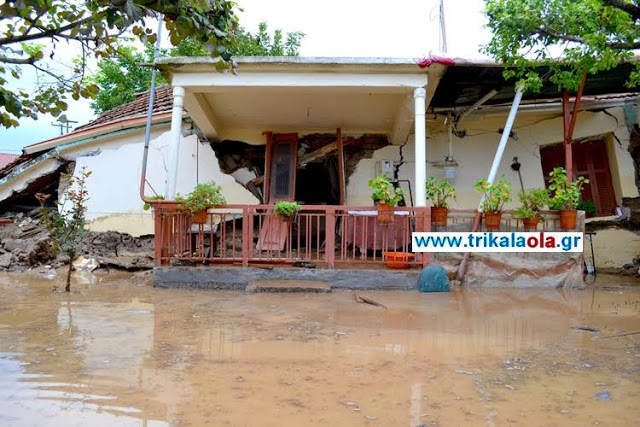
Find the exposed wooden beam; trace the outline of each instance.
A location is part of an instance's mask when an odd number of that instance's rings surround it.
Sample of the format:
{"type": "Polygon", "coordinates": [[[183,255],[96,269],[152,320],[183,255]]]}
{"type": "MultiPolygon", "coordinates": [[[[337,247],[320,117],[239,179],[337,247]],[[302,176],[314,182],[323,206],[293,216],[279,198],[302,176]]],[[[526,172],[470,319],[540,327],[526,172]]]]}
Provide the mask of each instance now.
{"type": "Polygon", "coordinates": [[[341,128],[337,128],[336,134],[337,138],[338,167],[339,191],[339,201],[340,205],[345,205],[346,193],[344,159],[343,141],[342,137],[341,128]]]}

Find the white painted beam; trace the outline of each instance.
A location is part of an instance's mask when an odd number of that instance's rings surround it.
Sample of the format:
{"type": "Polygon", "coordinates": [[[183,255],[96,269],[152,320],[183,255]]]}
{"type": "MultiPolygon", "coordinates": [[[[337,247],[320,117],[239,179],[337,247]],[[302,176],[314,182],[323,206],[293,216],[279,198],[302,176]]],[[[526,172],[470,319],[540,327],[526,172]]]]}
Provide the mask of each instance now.
{"type": "Polygon", "coordinates": [[[353,73],[339,73],[317,72],[301,73],[267,72],[256,73],[246,72],[235,75],[228,73],[202,72],[192,72],[190,73],[174,73],[172,82],[173,86],[198,87],[199,91],[206,89],[213,92],[219,87],[348,87],[361,88],[366,87],[377,88],[407,88],[424,87],[427,83],[427,74],[423,72],[412,74],[384,73],[369,74],[353,73]]]}
{"type": "Polygon", "coordinates": [[[191,118],[197,125],[206,137],[213,140],[217,140],[219,135],[220,128],[212,108],[207,100],[205,95],[201,93],[188,93],[186,95],[184,100],[185,108],[188,111],[191,118]]]}
{"type": "Polygon", "coordinates": [[[414,105],[413,95],[408,95],[397,110],[393,125],[393,128],[390,139],[391,143],[396,145],[400,145],[407,141],[414,123],[414,114],[413,103],[414,105]]]}
{"type": "Polygon", "coordinates": [[[178,170],[180,143],[182,128],[182,115],[184,104],[185,88],[178,86],[173,86],[173,103],[170,140],[169,147],[169,154],[166,189],[166,196],[167,200],[174,200],[176,195],[176,190],[178,170]]]}
{"type": "Polygon", "coordinates": [[[425,88],[416,88],[414,91],[415,110],[414,114],[415,126],[415,180],[416,198],[415,207],[426,207],[426,189],[425,185],[426,179],[426,92],[425,88]]]}

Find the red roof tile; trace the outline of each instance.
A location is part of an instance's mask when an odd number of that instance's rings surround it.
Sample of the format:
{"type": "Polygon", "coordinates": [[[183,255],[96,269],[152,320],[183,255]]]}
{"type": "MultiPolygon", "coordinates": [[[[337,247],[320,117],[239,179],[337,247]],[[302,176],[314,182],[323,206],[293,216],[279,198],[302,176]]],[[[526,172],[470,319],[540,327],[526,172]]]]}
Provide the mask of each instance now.
{"type": "Polygon", "coordinates": [[[5,167],[19,157],[15,154],[4,153],[0,153],[0,169],[1,169],[5,167]]]}
{"type": "MultiPolygon", "coordinates": [[[[73,132],[84,130],[105,124],[143,116],[147,114],[150,90],[138,95],[137,99],[131,102],[118,106],[107,112],[85,125],[75,128],[73,132]]],[[[155,114],[171,112],[173,103],[172,86],[164,86],[156,89],[153,112],[155,114]]]]}

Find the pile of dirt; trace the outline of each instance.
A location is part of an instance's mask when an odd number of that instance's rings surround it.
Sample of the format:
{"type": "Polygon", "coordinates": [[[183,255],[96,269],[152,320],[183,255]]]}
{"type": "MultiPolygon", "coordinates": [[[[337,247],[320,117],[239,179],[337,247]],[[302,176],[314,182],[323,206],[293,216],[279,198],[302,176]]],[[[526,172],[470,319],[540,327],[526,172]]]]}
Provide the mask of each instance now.
{"type": "MultiPolygon", "coordinates": [[[[63,253],[57,256],[52,249],[48,232],[40,220],[41,213],[39,208],[27,213],[4,213],[0,219],[0,269],[19,271],[46,265],[56,268],[69,262],[68,258],[63,253]]],[[[83,253],[84,258],[95,259],[100,267],[110,267],[132,271],[153,269],[153,236],[135,237],[128,234],[113,232],[88,232],[83,253]]]]}

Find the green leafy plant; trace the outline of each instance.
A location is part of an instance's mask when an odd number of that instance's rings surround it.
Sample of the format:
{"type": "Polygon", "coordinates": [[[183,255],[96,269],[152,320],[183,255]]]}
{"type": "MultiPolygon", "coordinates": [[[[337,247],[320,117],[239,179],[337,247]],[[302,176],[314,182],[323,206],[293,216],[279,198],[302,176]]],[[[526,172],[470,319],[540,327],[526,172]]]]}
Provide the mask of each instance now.
{"type": "Polygon", "coordinates": [[[372,195],[373,202],[381,202],[391,206],[394,206],[403,199],[404,193],[402,189],[398,188],[394,188],[393,184],[386,175],[381,175],[371,180],[369,180],[368,185],[373,192],[372,195]]]}
{"type": "Polygon", "coordinates": [[[485,213],[498,213],[502,211],[504,204],[511,201],[511,193],[512,189],[511,184],[506,178],[504,174],[502,174],[499,180],[493,184],[485,179],[478,180],[474,185],[474,189],[478,192],[484,195],[484,199],[482,203],[482,208],[485,213]]]}
{"type": "Polygon", "coordinates": [[[180,203],[179,210],[187,211],[193,214],[197,213],[217,205],[226,205],[227,202],[221,191],[221,187],[212,181],[212,182],[197,184],[193,191],[185,196],[178,194],[175,200],[180,203]]]}
{"type": "Polygon", "coordinates": [[[533,189],[527,192],[520,192],[519,197],[521,205],[515,212],[517,217],[525,219],[526,218],[533,218],[540,214],[540,211],[550,204],[550,197],[547,189],[533,189]]]}
{"type": "Polygon", "coordinates": [[[597,212],[597,207],[594,202],[595,201],[588,199],[590,200],[583,200],[579,202],[577,206],[577,210],[580,210],[591,216],[595,215],[597,212]]]}
{"type": "Polygon", "coordinates": [[[277,217],[285,217],[289,218],[293,216],[302,209],[300,203],[294,202],[282,201],[278,201],[274,207],[274,212],[277,217]]]}
{"type": "Polygon", "coordinates": [[[84,166],[76,177],[73,177],[72,172],[62,175],[68,179],[68,186],[63,199],[63,203],[56,202],[54,207],[45,207],[49,195],[41,193],[35,194],[42,207],[42,221],[49,233],[52,248],[55,253],[65,253],[69,258],[69,265],[67,274],[65,291],[70,293],[72,267],[74,259],[83,250],[83,243],[86,236],[85,224],[86,204],[89,198],[85,180],[92,174],[84,166]]]}
{"type": "Polygon", "coordinates": [[[92,58],[109,58],[117,55],[123,39],[131,34],[142,43],[154,42],[157,37],[155,26],[148,22],[162,14],[167,36],[172,45],[176,46],[188,37],[199,40],[219,71],[234,67],[234,63],[231,59],[232,50],[236,47],[235,34],[238,23],[236,2],[228,0],[122,0],[100,1],[36,0],[26,2],[9,0],[0,3],[0,19],[3,25],[0,40],[0,127],[19,126],[19,119],[26,116],[35,119],[42,114],[50,114],[58,118],[68,107],[67,98],[93,98],[100,88],[85,76],[92,58]],[[36,74],[33,89],[24,87],[24,78],[18,82],[25,68],[36,74]],[[58,47],[62,41],[80,53],[78,61],[69,61],[64,50],[58,47]],[[55,66],[62,61],[65,67],[55,66]]]}
{"type": "MultiPolygon", "coordinates": [[[[150,201],[159,200],[165,200],[165,197],[162,195],[156,195],[152,196],[146,198],[150,201]]],[[[151,204],[149,202],[145,202],[143,205],[143,210],[147,211],[151,208],[151,204]]]]}
{"type": "Polygon", "coordinates": [[[553,210],[573,210],[579,203],[583,185],[589,183],[589,180],[583,177],[580,177],[574,181],[568,181],[566,170],[562,167],[558,167],[553,169],[549,174],[550,179],[548,188],[553,194],[550,205],[553,210]]]}
{"type": "Polygon", "coordinates": [[[449,208],[449,199],[456,199],[456,192],[447,179],[438,180],[436,177],[429,177],[426,182],[426,193],[427,199],[431,200],[434,207],[449,208]]]}

